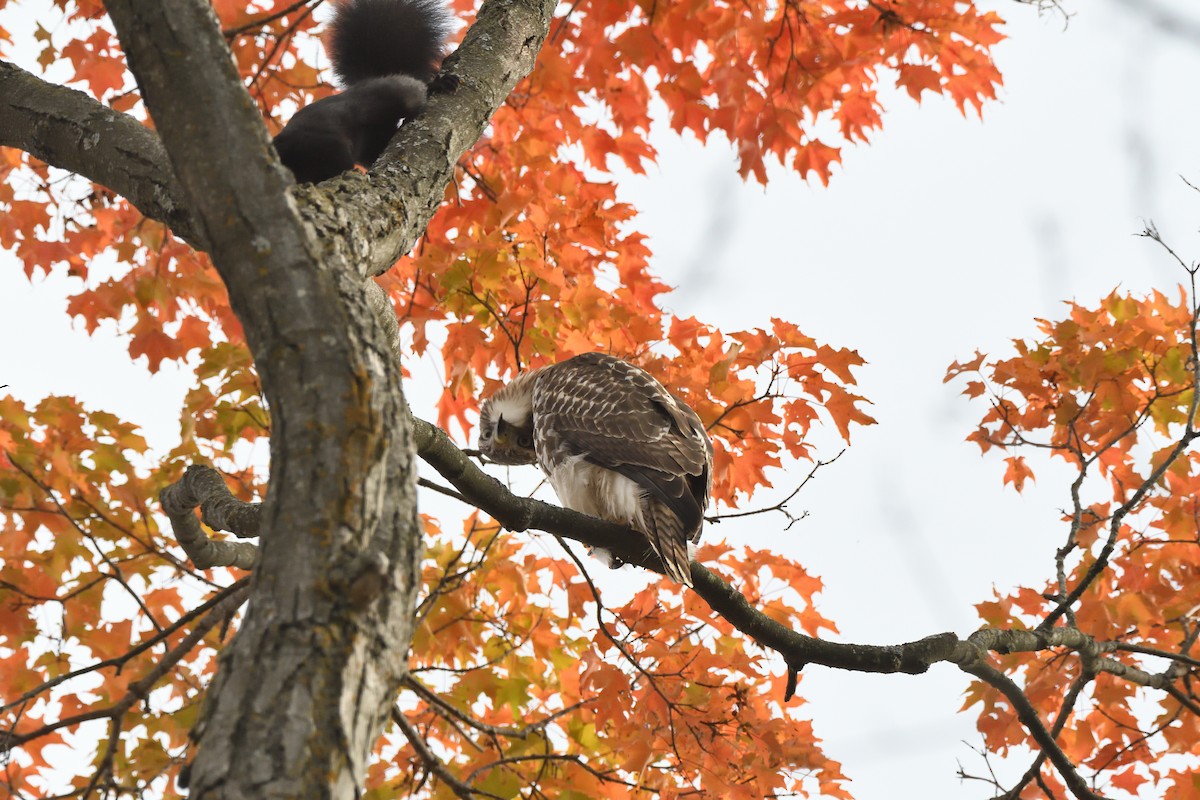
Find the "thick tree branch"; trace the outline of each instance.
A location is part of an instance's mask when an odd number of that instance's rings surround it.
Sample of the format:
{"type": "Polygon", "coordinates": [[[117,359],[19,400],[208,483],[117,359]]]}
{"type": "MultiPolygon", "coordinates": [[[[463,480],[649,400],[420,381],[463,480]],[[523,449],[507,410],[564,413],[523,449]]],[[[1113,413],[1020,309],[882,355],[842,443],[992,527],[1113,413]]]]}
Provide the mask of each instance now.
{"type": "Polygon", "coordinates": [[[172,526],[175,537],[196,567],[206,569],[217,566],[230,566],[248,570],[253,568],[259,548],[250,543],[211,540],[204,532],[194,512],[197,507],[201,509],[204,522],[214,529],[230,531],[243,538],[258,537],[261,517],[261,505],[244,503],[234,498],[219,473],[208,467],[191,465],[180,480],[162,490],[160,500],[172,526]]]}
{"type": "MultiPolygon", "coordinates": [[[[663,566],[639,537],[630,536],[627,528],[533,499],[514,496],[501,483],[474,465],[439,428],[415,418],[414,429],[419,455],[466,497],[469,501],[498,520],[505,527],[515,532],[535,528],[610,551],[622,561],[663,574],[663,566]]],[[[967,646],[952,633],[940,634],[915,642],[891,646],[871,646],[829,642],[797,633],[755,609],[743,595],[705,567],[693,561],[692,576],[695,591],[709,603],[713,610],[761,645],[779,652],[794,671],[810,663],[857,671],[922,673],[933,663],[969,658],[974,653],[959,649],[967,646]]]]}
{"type": "Polygon", "coordinates": [[[199,249],[207,248],[184,202],[165,150],[157,135],[135,118],[110,109],[84,93],[50,83],[10,63],[0,61],[0,146],[16,147],[53,166],[76,173],[123,196],[146,216],[162,222],[199,249]]]}
{"type": "MultiPolygon", "coordinates": [[[[296,187],[294,207],[315,232],[323,255],[354,266],[363,277],[382,274],[416,242],[441,202],[459,156],[479,138],[492,114],[533,65],[546,33],[555,4],[552,0],[493,0],[485,2],[461,46],[445,63],[443,72],[450,76],[437,82],[425,112],[404,124],[375,170],[369,175],[350,173],[317,186],[296,187]]],[[[159,137],[135,119],[110,109],[82,93],[50,84],[10,64],[0,64],[0,144],[21,148],[52,165],[78,173],[123,195],[147,216],[165,223],[200,250],[210,249],[208,233],[176,180],[159,137]]],[[[218,116],[226,101],[215,105],[211,71],[197,69],[194,84],[186,89],[198,112],[185,131],[185,155],[222,179],[239,172],[244,194],[270,188],[262,183],[267,173],[244,169],[250,164],[278,163],[267,144],[265,128],[243,113],[239,119],[218,116]],[[212,148],[213,142],[227,138],[249,146],[230,149],[212,148]]],[[[158,36],[156,23],[127,34],[146,37],[158,36]]],[[[181,38],[194,23],[181,17],[173,27],[181,38]]],[[[237,196],[225,196],[230,208],[238,209],[237,196]]],[[[280,167],[276,177],[285,186],[287,177],[280,167]]],[[[117,4],[113,17],[122,17],[121,4],[117,4]]]]}
{"type": "Polygon", "coordinates": [[[1038,743],[1042,751],[1055,767],[1072,793],[1079,800],[1103,800],[1102,796],[1091,791],[1070,760],[1058,745],[1050,731],[1046,728],[1039,715],[1020,687],[1002,672],[981,660],[959,666],[964,670],[1000,690],[1010,702],[1018,718],[1038,743]]]}
{"type": "MultiPolygon", "coordinates": [[[[1181,674],[1174,667],[1161,674],[1152,674],[1100,655],[1118,648],[1116,643],[1100,643],[1075,628],[1060,627],[1044,631],[982,629],[961,640],[954,632],[937,634],[912,642],[885,646],[836,643],[807,636],[784,626],[754,607],[741,593],[705,567],[693,561],[692,576],[695,590],[718,614],[761,645],[781,654],[791,669],[798,670],[809,664],[856,671],[917,674],[944,660],[964,667],[982,658],[987,651],[1006,653],[1065,647],[1088,655],[1096,671],[1109,672],[1137,684],[1165,690],[1181,674]]],[[[421,419],[413,420],[419,455],[445,478],[472,504],[496,518],[509,531],[535,529],[612,551],[621,561],[663,574],[663,567],[652,551],[624,527],[530,498],[518,497],[468,459],[442,430],[421,419]]]]}
{"type": "Polygon", "coordinates": [[[443,63],[443,78],[436,80],[425,112],[403,124],[380,161],[370,174],[349,173],[315,187],[300,187],[295,191],[302,216],[317,232],[322,244],[357,265],[364,277],[380,275],[412,248],[441,202],[460,155],[479,139],[492,115],[520,79],[530,72],[545,38],[556,3],[552,0],[487,0],[459,48],[443,63]]]}

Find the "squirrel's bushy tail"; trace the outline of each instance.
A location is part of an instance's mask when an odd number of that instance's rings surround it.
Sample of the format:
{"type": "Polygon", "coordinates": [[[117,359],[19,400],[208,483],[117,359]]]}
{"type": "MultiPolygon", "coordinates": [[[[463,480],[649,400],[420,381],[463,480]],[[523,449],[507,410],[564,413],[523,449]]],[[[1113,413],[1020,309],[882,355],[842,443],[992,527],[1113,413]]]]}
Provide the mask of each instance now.
{"type": "Polygon", "coordinates": [[[336,75],[345,87],[371,78],[399,74],[408,75],[427,83],[434,77],[445,54],[445,43],[451,31],[453,17],[443,0],[342,0],[337,4],[326,44],[336,75]]]}

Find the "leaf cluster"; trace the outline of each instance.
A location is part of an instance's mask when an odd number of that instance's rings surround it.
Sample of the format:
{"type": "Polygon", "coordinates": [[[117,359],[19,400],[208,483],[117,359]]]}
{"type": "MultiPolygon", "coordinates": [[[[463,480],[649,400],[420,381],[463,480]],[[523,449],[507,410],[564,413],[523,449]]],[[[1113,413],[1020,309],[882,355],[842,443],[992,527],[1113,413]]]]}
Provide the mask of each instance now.
{"type": "MultiPolygon", "coordinates": [[[[1168,754],[1200,755],[1200,708],[1193,681],[1200,598],[1196,577],[1200,569],[1199,456],[1190,446],[1196,434],[1197,303],[1194,283],[1173,297],[1157,292],[1143,298],[1115,291],[1094,307],[1071,302],[1062,320],[1039,320],[1040,337],[1014,342],[1014,356],[992,360],[982,354],[950,368],[947,379],[966,379],[964,395],[989,399],[990,408],[969,438],[984,449],[1007,452],[1004,481],[1020,491],[1035,476],[1028,459],[1041,455],[1060,459],[1072,469],[1071,506],[1063,514],[1064,536],[1055,554],[1055,577],[1043,587],[1001,593],[978,607],[983,621],[994,628],[1026,628],[1040,634],[1062,629],[1079,631],[1091,639],[1081,647],[1014,653],[1001,659],[1006,672],[1023,677],[1025,695],[1042,716],[1055,721],[1059,745],[1072,762],[1092,771],[1092,786],[1136,795],[1145,784],[1169,800],[1195,797],[1194,759],[1154,766],[1168,754]],[[1144,685],[1160,690],[1147,696],[1144,685]]],[[[993,687],[978,682],[968,692],[965,707],[977,709],[987,749],[1001,754],[1018,745],[1035,746],[1025,728],[1013,724],[1013,707],[993,687]]],[[[1032,796],[1040,759],[1025,778],[1032,796]]],[[[1040,775],[1047,788],[1062,787],[1054,775],[1040,775]]]]}

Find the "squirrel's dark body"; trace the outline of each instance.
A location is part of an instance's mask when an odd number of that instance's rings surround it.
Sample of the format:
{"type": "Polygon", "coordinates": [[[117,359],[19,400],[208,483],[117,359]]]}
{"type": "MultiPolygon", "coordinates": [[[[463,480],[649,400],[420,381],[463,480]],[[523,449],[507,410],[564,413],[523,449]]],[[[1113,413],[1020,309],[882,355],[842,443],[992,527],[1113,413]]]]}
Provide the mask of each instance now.
{"type": "Polygon", "coordinates": [[[346,89],[300,109],[273,141],[281,160],[301,183],[322,181],[360,164],[369,167],[383,151],[402,119],[411,117],[425,106],[428,85],[439,69],[451,23],[450,13],[440,0],[344,0],[336,6],[326,43],[335,73],[346,89]]]}

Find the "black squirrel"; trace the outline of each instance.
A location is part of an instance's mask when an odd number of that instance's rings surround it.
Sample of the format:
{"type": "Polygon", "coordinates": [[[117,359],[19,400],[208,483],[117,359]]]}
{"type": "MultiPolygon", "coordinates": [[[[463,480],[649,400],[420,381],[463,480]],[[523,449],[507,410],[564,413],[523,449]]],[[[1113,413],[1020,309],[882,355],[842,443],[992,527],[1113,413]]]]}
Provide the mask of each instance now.
{"type": "Polygon", "coordinates": [[[412,117],[425,106],[429,85],[440,68],[453,19],[443,0],[343,0],[336,5],[326,45],[336,75],[345,90],[299,109],[273,141],[282,163],[290,169],[298,183],[320,182],[352,168],[357,163],[369,168],[382,153],[402,118],[412,117]]]}

